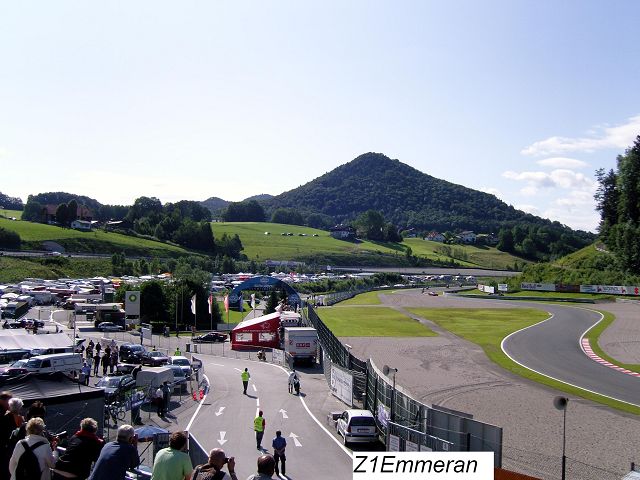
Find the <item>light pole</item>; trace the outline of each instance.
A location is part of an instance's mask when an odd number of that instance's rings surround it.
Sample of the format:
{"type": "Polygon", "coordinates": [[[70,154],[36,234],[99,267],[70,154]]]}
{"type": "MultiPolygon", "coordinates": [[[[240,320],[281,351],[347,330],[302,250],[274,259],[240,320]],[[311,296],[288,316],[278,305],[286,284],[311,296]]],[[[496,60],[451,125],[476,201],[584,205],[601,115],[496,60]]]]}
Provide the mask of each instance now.
{"type": "Polygon", "coordinates": [[[394,408],[396,392],[396,374],[398,370],[397,368],[389,367],[388,365],[384,365],[383,370],[383,375],[388,376],[390,372],[393,372],[393,379],[392,396],[391,400],[390,419],[393,422],[395,419],[395,408],[394,408]]]}
{"type": "Polygon", "coordinates": [[[344,345],[347,349],[347,360],[346,365],[347,363],[347,369],[351,370],[350,351],[352,348],[352,346],[348,344],[345,343],[344,345]]]}
{"type": "Polygon", "coordinates": [[[563,411],[563,435],[562,458],[562,472],[561,479],[565,480],[566,476],[566,418],[567,406],[569,401],[568,397],[556,396],[553,401],[553,403],[556,409],[563,411]]]}

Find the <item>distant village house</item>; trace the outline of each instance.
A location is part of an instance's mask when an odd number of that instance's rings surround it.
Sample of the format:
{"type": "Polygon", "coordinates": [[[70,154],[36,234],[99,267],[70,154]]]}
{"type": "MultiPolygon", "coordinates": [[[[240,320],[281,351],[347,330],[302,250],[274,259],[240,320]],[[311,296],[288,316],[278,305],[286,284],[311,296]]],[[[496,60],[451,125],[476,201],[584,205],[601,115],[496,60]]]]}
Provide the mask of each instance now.
{"type": "Polygon", "coordinates": [[[335,226],[330,229],[330,236],[334,238],[344,240],[355,239],[356,235],[355,229],[348,225],[340,224],[335,226]]]}
{"type": "Polygon", "coordinates": [[[432,231],[427,234],[424,239],[430,241],[438,242],[442,243],[446,240],[445,239],[444,235],[438,232],[432,231]]]}

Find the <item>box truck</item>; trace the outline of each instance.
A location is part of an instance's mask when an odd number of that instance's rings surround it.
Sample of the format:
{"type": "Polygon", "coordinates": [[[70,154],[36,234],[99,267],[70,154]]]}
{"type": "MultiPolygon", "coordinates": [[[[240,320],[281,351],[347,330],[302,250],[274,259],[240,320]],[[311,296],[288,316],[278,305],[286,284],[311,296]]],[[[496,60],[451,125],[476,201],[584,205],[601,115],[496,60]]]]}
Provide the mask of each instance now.
{"type": "Polygon", "coordinates": [[[285,352],[292,360],[294,364],[297,363],[307,362],[311,364],[315,363],[317,352],[318,342],[318,338],[316,330],[310,327],[286,327],[284,330],[284,348],[285,352]]]}

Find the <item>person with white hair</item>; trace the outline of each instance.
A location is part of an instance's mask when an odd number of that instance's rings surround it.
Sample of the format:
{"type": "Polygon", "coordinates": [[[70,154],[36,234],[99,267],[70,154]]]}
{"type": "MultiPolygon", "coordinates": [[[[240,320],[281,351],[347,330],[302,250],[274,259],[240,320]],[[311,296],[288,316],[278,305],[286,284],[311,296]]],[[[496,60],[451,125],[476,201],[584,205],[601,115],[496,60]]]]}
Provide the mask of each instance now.
{"type": "Polygon", "coordinates": [[[135,468],[140,464],[140,460],[137,449],[138,440],[133,427],[125,424],[118,428],[116,441],[107,443],[103,448],[91,474],[88,480],[124,480],[126,475],[127,470],[135,468]]]}
{"type": "Polygon", "coordinates": [[[13,397],[7,400],[7,409],[4,415],[0,416],[0,480],[4,480],[9,479],[9,460],[13,452],[9,447],[9,442],[11,434],[14,430],[21,427],[24,422],[24,418],[21,413],[23,405],[23,401],[19,398],[13,397]]]}
{"type": "Polygon", "coordinates": [[[11,479],[15,480],[16,476],[16,470],[18,466],[20,458],[28,448],[32,450],[38,460],[38,463],[41,474],[39,480],[51,480],[51,469],[55,464],[57,456],[54,452],[57,446],[56,442],[50,443],[44,435],[45,431],[45,424],[42,418],[36,417],[30,419],[27,423],[26,431],[27,435],[25,439],[18,442],[9,461],[9,470],[11,474],[11,479]]]}

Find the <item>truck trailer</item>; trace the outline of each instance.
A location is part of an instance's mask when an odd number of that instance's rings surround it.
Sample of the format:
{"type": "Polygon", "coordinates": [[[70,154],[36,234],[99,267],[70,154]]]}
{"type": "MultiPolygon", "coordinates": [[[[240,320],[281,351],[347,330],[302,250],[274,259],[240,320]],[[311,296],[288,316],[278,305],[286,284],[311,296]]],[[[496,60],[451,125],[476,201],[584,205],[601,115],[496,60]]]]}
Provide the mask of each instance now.
{"type": "Polygon", "coordinates": [[[308,327],[285,327],[284,332],[284,350],[288,357],[292,359],[293,364],[303,363],[307,363],[311,364],[315,363],[318,349],[318,339],[317,332],[314,328],[308,327]]]}

